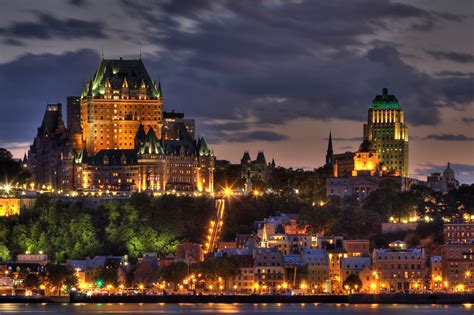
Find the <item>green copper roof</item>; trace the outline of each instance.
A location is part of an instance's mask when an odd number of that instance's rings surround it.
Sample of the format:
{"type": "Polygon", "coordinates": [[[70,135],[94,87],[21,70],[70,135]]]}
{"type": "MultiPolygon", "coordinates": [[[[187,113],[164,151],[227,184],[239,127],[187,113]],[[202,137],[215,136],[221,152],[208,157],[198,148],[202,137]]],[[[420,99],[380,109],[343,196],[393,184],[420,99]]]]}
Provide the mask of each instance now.
{"type": "Polygon", "coordinates": [[[201,156],[211,156],[211,152],[208,148],[206,143],[203,137],[201,137],[198,141],[197,147],[198,155],[201,156]]]}
{"type": "Polygon", "coordinates": [[[162,154],[164,153],[163,149],[160,144],[152,127],[150,127],[145,140],[144,142],[138,149],[139,154],[162,154]]]}
{"type": "Polygon", "coordinates": [[[138,90],[142,81],[146,84],[146,87],[149,97],[161,97],[161,91],[156,87],[156,83],[152,81],[141,59],[137,60],[130,60],[118,59],[114,60],[108,59],[102,59],[91,81],[87,83],[81,94],[81,98],[88,95],[95,96],[105,93],[105,85],[108,79],[112,89],[121,89],[125,79],[126,79],[129,90],[138,90]]]}
{"type": "Polygon", "coordinates": [[[400,109],[400,104],[399,106],[398,99],[393,95],[389,95],[388,93],[388,89],[384,87],[382,95],[377,95],[374,99],[372,103],[372,108],[375,109],[400,109]]]}

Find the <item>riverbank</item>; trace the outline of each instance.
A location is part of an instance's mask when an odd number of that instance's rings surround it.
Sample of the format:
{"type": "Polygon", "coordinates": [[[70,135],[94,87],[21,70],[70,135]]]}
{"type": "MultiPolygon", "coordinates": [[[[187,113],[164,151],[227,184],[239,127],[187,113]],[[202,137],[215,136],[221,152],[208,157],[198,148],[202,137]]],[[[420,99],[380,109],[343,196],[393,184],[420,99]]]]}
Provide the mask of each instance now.
{"type": "Polygon", "coordinates": [[[285,304],[292,303],[332,303],[355,304],[474,304],[474,294],[384,294],[374,295],[364,294],[342,295],[295,295],[291,296],[283,295],[164,295],[99,295],[89,296],[81,294],[73,294],[70,296],[54,297],[26,296],[0,296],[0,303],[223,303],[227,304],[232,303],[239,303],[243,304],[250,303],[281,303],[285,304]]]}

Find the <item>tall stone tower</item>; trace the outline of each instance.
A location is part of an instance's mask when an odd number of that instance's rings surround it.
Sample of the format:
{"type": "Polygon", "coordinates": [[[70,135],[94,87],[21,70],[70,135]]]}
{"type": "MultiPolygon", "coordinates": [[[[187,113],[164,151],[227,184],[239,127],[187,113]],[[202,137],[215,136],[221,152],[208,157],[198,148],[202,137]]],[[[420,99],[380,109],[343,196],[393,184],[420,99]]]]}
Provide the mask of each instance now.
{"type": "Polygon", "coordinates": [[[382,164],[382,167],[390,173],[395,173],[405,177],[408,176],[409,164],[408,153],[409,155],[408,136],[408,128],[404,121],[404,111],[400,106],[397,98],[393,95],[389,95],[387,88],[384,88],[382,94],[375,97],[368,112],[368,123],[364,125],[364,138],[372,142],[382,164]]]}
{"type": "Polygon", "coordinates": [[[83,141],[84,147],[89,155],[94,155],[101,150],[108,149],[135,149],[134,138],[140,125],[143,124],[146,133],[151,128],[157,132],[157,137],[161,139],[163,99],[161,91],[161,86],[152,81],[141,59],[137,60],[125,60],[121,58],[117,60],[102,59],[98,68],[92,79],[88,81],[82,92],[80,100],[80,112],[83,141]]]}

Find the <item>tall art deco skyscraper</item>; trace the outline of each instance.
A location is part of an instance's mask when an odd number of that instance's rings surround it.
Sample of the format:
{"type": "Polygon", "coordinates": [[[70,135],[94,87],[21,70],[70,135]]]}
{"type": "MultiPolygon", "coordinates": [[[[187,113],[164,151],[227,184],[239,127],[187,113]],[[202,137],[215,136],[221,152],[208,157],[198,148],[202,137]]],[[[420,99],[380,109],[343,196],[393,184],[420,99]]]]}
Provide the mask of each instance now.
{"type": "Polygon", "coordinates": [[[382,95],[377,95],[374,99],[371,107],[368,112],[368,123],[364,125],[364,138],[372,142],[376,151],[377,151],[381,162],[388,172],[395,173],[407,177],[409,168],[408,153],[408,129],[404,121],[404,111],[400,106],[396,97],[388,94],[388,90],[384,87],[382,95]]]}

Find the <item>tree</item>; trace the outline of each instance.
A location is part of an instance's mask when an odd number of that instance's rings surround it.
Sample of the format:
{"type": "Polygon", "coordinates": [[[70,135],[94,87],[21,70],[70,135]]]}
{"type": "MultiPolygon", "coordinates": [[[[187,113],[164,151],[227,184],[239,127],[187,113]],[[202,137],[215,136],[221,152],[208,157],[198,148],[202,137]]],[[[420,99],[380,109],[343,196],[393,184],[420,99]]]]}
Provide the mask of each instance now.
{"type": "Polygon", "coordinates": [[[61,289],[71,290],[69,289],[77,284],[77,278],[72,269],[64,265],[58,264],[48,264],[46,267],[46,277],[47,283],[49,283],[52,288],[56,288],[59,296],[61,295],[61,289]]]}
{"type": "Polygon", "coordinates": [[[0,183],[6,182],[11,184],[18,183],[22,184],[26,182],[26,181],[30,175],[28,171],[23,167],[21,163],[13,159],[12,154],[7,150],[3,148],[0,148],[0,183]]]}
{"type": "Polygon", "coordinates": [[[107,267],[102,267],[96,275],[95,278],[96,283],[100,283],[99,282],[103,285],[107,286],[108,285],[117,286],[118,284],[118,272],[117,268],[107,267]]]}
{"type": "Polygon", "coordinates": [[[0,260],[3,261],[8,261],[10,258],[10,252],[7,246],[3,244],[0,244],[0,260]]]}
{"type": "Polygon", "coordinates": [[[239,275],[240,271],[238,263],[234,259],[230,257],[211,257],[199,263],[195,266],[195,270],[202,274],[204,278],[213,279],[220,277],[222,278],[233,277],[239,275]]]}
{"type": "Polygon", "coordinates": [[[41,283],[41,278],[38,274],[34,273],[28,273],[24,279],[23,282],[24,287],[27,288],[34,290],[38,289],[40,287],[41,283]]]}
{"type": "Polygon", "coordinates": [[[183,262],[176,262],[164,267],[160,268],[158,273],[161,279],[167,282],[172,283],[175,287],[185,279],[188,274],[189,268],[187,264],[183,262]]]}
{"type": "Polygon", "coordinates": [[[359,277],[355,274],[351,274],[344,280],[343,285],[343,287],[348,291],[352,293],[354,292],[358,292],[361,288],[362,287],[362,283],[359,277]]]}

